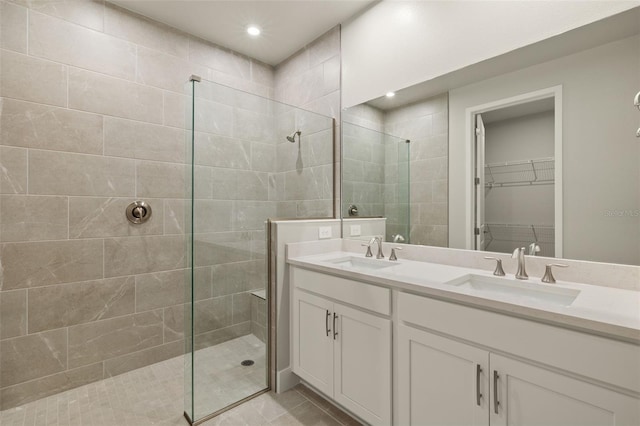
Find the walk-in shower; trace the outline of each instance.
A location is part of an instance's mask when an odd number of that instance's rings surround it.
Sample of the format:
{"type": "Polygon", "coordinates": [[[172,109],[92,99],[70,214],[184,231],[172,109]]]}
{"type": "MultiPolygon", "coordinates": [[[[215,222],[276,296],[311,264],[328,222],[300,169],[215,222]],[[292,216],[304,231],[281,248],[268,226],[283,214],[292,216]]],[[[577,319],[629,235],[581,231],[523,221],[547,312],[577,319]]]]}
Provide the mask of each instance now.
{"type": "Polygon", "coordinates": [[[273,337],[269,306],[274,297],[269,285],[267,267],[268,245],[266,224],[269,218],[296,218],[333,216],[333,170],[334,122],[331,118],[194,77],[187,88],[190,99],[187,115],[191,120],[186,142],[189,160],[190,201],[185,206],[185,219],[191,230],[188,246],[190,264],[185,309],[185,415],[190,421],[202,421],[270,388],[273,384],[270,364],[275,361],[269,349],[273,337]],[[288,142],[303,142],[294,150],[288,142]]]}

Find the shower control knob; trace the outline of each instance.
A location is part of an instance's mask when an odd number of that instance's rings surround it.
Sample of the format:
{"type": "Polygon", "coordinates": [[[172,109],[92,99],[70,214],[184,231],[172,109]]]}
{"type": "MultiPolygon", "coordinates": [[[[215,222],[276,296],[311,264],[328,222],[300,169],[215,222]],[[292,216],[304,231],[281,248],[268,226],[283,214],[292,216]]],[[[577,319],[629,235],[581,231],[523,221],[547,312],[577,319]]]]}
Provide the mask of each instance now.
{"type": "Polygon", "coordinates": [[[151,207],[146,202],[142,201],[135,201],[127,206],[126,211],[126,216],[129,221],[134,224],[141,224],[145,222],[150,218],[152,211],[151,207]]]}

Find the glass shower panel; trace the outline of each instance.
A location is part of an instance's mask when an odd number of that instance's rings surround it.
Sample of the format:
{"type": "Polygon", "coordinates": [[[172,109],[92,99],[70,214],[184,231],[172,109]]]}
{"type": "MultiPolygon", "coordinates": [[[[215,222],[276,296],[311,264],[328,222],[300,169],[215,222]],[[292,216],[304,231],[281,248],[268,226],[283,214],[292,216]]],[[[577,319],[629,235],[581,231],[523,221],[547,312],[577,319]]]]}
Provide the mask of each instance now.
{"type": "Polygon", "coordinates": [[[343,135],[342,180],[342,199],[341,212],[343,218],[351,218],[382,217],[386,218],[385,240],[409,243],[410,220],[409,185],[409,163],[410,144],[408,140],[348,122],[342,122],[343,135]]]}
{"type": "Polygon", "coordinates": [[[288,217],[333,216],[333,119],[208,81],[192,83],[192,162],[193,184],[191,209],[192,223],[192,283],[190,297],[193,309],[187,311],[186,333],[189,347],[185,363],[188,386],[185,411],[191,420],[202,420],[269,388],[269,344],[268,303],[270,299],[267,272],[266,221],[274,217],[288,217]]]}

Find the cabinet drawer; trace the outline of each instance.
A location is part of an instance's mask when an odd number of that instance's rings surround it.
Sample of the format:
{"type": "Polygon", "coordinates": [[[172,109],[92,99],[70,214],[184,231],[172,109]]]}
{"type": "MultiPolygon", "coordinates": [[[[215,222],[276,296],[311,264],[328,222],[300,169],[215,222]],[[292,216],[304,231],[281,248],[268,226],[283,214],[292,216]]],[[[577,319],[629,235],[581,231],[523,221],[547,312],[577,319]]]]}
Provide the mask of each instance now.
{"type": "Polygon", "coordinates": [[[385,315],[391,315],[391,290],[371,284],[367,284],[295,267],[290,267],[290,276],[292,286],[337,300],[342,302],[385,315]]]}
{"type": "Polygon", "coordinates": [[[585,333],[483,310],[406,293],[399,293],[398,310],[400,320],[521,357],[633,391],[640,392],[640,346],[585,333]]]}

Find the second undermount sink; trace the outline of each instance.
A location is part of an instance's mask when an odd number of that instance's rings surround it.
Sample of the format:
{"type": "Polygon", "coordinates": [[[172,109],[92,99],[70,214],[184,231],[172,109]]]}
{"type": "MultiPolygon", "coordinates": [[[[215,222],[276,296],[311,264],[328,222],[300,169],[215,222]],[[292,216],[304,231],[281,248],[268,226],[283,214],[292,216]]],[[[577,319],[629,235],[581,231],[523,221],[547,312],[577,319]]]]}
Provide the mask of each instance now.
{"type": "Polygon", "coordinates": [[[455,286],[461,289],[465,289],[480,296],[494,297],[502,299],[508,299],[515,302],[528,302],[543,303],[555,306],[570,306],[581,292],[579,290],[532,283],[521,280],[506,278],[497,278],[473,274],[469,274],[448,282],[445,284],[455,286]]]}
{"type": "Polygon", "coordinates": [[[346,256],[328,260],[327,262],[345,269],[360,271],[372,271],[390,267],[394,265],[387,260],[350,256],[346,256]]]}

